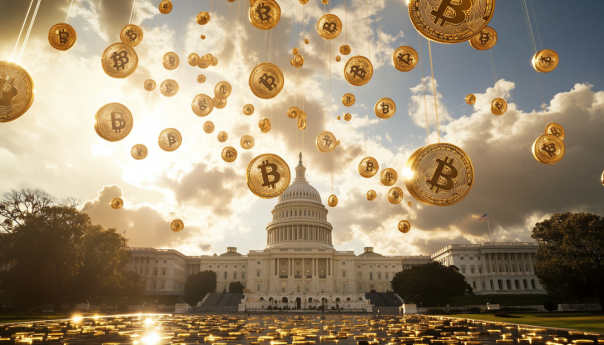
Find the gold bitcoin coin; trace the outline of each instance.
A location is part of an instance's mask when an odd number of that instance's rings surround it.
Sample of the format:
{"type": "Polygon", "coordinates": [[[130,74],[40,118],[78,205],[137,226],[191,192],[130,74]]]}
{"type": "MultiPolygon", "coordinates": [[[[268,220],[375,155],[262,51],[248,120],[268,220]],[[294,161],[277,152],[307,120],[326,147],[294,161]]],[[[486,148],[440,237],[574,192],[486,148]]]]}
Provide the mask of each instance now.
{"type": "Polygon", "coordinates": [[[326,5],[330,2],[328,0],[321,0],[322,4],[326,5]]]}
{"type": "Polygon", "coordinates": [[[163,57],[163,61],[162,63],[164,67],[168,70],[172,70],[176,69],[179,65],[180,62],[179,57],[176,53],[172,52],[167,52],[163,57]]]}
{"type": "Polygon", "coordinates": [[[348,45],[343,45],[341,46],[340,46],[339,50],[342,55],[346,55],[350,54],[351,50],[350,46],[348,45]]]}
{"type": "Polygon", "coordinates": [[[205,69],[210,66],[212,61],[212,57],[205,55],[198,59],[198,67],[202,69],[205,69]]]}
{"type": "Polygon", "coordinates": [[[215,130],[215,126],[213,122],[211,121],[206,121],[203,126],[203,129],[205,133],[210,134],[215,130]]]}
{"type": "MultiPolygon", "coordinates": [[[[261,63],[254,68],[250,75],[249,84],[252,91],[257,97],[264,99],[269,99],[273,98],[279,94],[283,88],[284,84],[284,76],[280,69],[275,65],[271,63],[261,63]]],[[[258,3],[263,1],[257,1],[258,3]]]]}
{"type": "Polygon", "coordinates": [[[466,103],[470,105],[471,105],[475,104],[476,100],[476,96],[473,94],[468,94],[465,98],[466,103]]]}
{"type": "Polygon", "coordinates": [[[398,176],[396,171],[392,168],[385,168],[380,174],[380,181],[383,185],[387,186],[391,186],[395,184],[397,182],[398,176]]]}
{"type": "Polygon", "coordinates": [[[554,135],[563,141],[565,137],[565,133],[564,129],[560,124],[556,123],[551,123],[547,125],[545,130],[545,134],[549,134],[554,135]]]}
{"type": "Polygon", "coordinates": [[[261,130],[262,133],[266,133],[270,131],[272,127],[270,119],[266,118],[259,120],[258,126],[261,130]]]}
{"type": "Polygon", "coordinates": [[[366,196],[367,200],[372,201],[376,199],[377,195],[377,193],[373,190],[369,190],[366,194],[366,196]]]}
{"type": "Polygon", "coordinates": [[[198,66],[199,60],[199,55],[195,53],[190,53],[188,57],[188,61],[189,65],[194,67],[197,66],[198,66]]]}
{"type": "Polygon", "coordinates": [[[299,0],[299,4],[300,3],[304,5],[307,3],[308,3],[309,0],[299,0]]]}
{"type": "Polygon", "coordinates": [[[412,70],[416,67],[419,60],[419,56],[415,49],[409,46],[401,46],[394,51],[392,57],[392,61],[395,68],[400,71],[404,72],[408,72],[412,70]]]}
{"type": "Polygon", "coordinates": [[[182,143],[182,138],[181,133],[176,129],[172,128],[168,128],[163,130],[160,134],[158,138],[158,144],[162,150],[170,152],[174,151],[179,148],[182,143]]]}
{"type": "Polygon", "coordinates": [[[309,44],[309,39],[305,38],[307,39],[304,39],[304,43],[307,44],[309,44]]]}
{"type": "Polygon", "coordinates": [[[352,117],[351,114],[347,113],[344,115],[344,120],[346,121],[350,121],[352,117]]]}
{"type": "Polygon", "coordinates": [[[340,120],[340,116],[337,116],[337,120],[340,120]]]}
{"type": "Polygon", "coordinates": [[[196,16],[196,20],[199,25],[205,25],[209,22],[211,18],[209,13],[207,12],[201,12],[196,16]]]}
{"type": "Polygon", "coordinates": [[[0,123],[13,121],[21,116],[29,109],[33,102],[35,97],[35,89],[33,80],[26,70],[14,63],[5,61],[0,61],[0,123]]]}
{"type": "Polygon", "coordinates": [[[204,117],[210,114],[214,107],[214,102],[212,98],[205,94],[199,94],[195,96],[191,104],[191,109],[197,116],[204,117]]]}
{"type": "Polygon", "coordinates": [[[246,104],[243,108],[243,114],[249,116],[253,114],[255,109],[254,110],[254,106],[251,104],[246,104]]]}
{"type": "Polygon", "coordinates": [[[303,67],[304,63],[304,57],[301,55],[299,54],[295,56],[291,61],[292,66],[299,68],[303,67]]]}
{"type": "Polygon", "coordinates": [[[166,14],[170,13],[173,8],[173,5],[170,0],[162,0],[159,5],[159,9],[160,13],[165,14],[166,14]]]}
{"type": "Polygon", "coordinates": [[[268,30],[273,28],[279,23],[281,15],[281,11],[280,7],[276,1],[270,0],[260,0],[262,1],[257,1],[250,7],[249,14],[249,19],[253,26],[259,29],[264,30],[268,30]]]}
{"type": "Polygon", "coordinates": [[[124,203],[122,199],[118,197],[114,198],[113,198],[110,204],[113,209],[118,209],[122,208],[124,203]]]}
{"type": "Polygon", "coordinates": [[[176,219],[172,221],[170,227],[172,232],[179,232],[183,230],[184,228],[184,223],[183,221],[179,219],[176,219]]]}
{"type": "Polygon", "coordinates": [[[214,105],[217,109],[222,109],[226,107],[227,103],[227,99],[220,99],[216,97],[213,99],[214,105]]]}
{"type": "Polygon", "coordinates": [[[348,60],[344,68],[344,75],[346,80],[351,84],[355,86],[360,86],[364,85],[371,80],[373,73],[373,67],[369,59],[363,56],[354,56],[348,60]]]}
{"type": "Polygon", "coordinates": [[[379,169],[379,165],[376,159],[372,157],[364,157],[366,158],[362,159],[358,166],[358,171],[360,175],[366,178],[370,178],[374,176],[378,171],[379,169]]]}
{"type": "Polygon", "coordinates": [[[403,177],[407,190],[417,200],[426,204],[440,206],[449,206],[455,204],[465,198],[469,192],[474,182],[474,172],[472,162],[465,152],[457,146],[446,143],[439,143],[422,147],[415,151],[408,160],[403,171],[403,177]]]}
{"type": "Polygon", "coordinates": [[[203,40],[207,39],[205,38],[207,37],[203,34],[199,37],[203,40]]]}
{"type": "Polygon", "coordinates": [[[299,117],[297,120],[297,126],[299,130],[305,130],[307,126],[307,122],[305,117],[299,117]]]}
{"type": "Polygon", "coordinates": [[[206,79],[206,76],[202,74],[199,74],[197,77],[197,82],[200,83],[205,83],[206,79]]]}
{"type": "Polygon", "coordinates": [[[179,85],[175,80],[171,79],[166,79],[161,83],[160,87],[160,91],[164,97],[171,97],[175,95],[176,95],[179,90],[179,85]]]}
{"type": "Polygon", "coordinates": [[[232,87],[231,87],[230,83],[229,83],[225,81],[220,81],[222,82],[217,83],[215,87],[214,91],[216,98],[223,99],[225,99],[229,97],[232,91],[232,87]]]}
{"type": "Polygon", "coordinates": [[[137,144],[132,147],[131,151],[131,155],[134,159],[139,160],[146,158],[148,154],[148,150],[146,146],[142,144],[137,144]]]}
{"type": "Polygon", "coordinates": [[[59,23],[54,25],[53,25],[49,31],[48,39],[51,46],[56,49],[62,51],[66,51],[72,48],[76,44],[77,40],[77,34],[75,30],[71,25],[64,23],[59,23]]]}
{"type": "Polygon", "coordinates": [[[340,62],[341,60],[341,58],[338,54],[335,59],[337,61],[335,62],[340,62]]]}
{"type": "Polygon", "coordinates": [[[412,202],[410,201],[407,202],[408,207],[412,207],[412,202]]]}
{"type": "Polygon", "coordinates": [[[216,66],[218,63],[218,59],[216,57],[212,57],[211,66],[216,66]]]}
{"type": "Polygon", "coordinates": [[[335,14],[328,13],[319,18],[317,25],[317,30],[320,36],[324,38],[329,40],[338,37],[342,30],[342,23],[340,19],[335,14]]]}
{"type": "Polygon", "coordinates": [[[407,220],[403,220],[399,222],[398,226],[398,230],[402,233],[407,233],[411,230],[411,226],[409,222],[407,220]]]}
{"type": "Polygon", "coordinates": [[[556,136],[551,134],[547,134],[541,136],[537,138],[533,145],[533,154],[536,160],[541,163],[550,165],[555,164],[561,160],[564,156],[565,152],[565,146],[562,140],[556,136]]]}
{"type": "Polygon", "coordinates": [[[120,34],[120,38],[123,43],[129,46],[134,47],[141,43],[143,39],[143,30],[136,25],[132,24],[128,24],[121,30],[120,34]]]}
{"type": "Polygon", "coordinates": [[[542,73],[546,73],[551,72],[557,68],[559,61],[559,57],[557,53],[553,50],[545,49],[540,51],[534,56],[533,61],[533,66],[535,70],[542,73]]]}
{"type": "Polygon", "coordinates": [[[319,151],[322,152],[326,153],[331,152],[336,148],[336,138],[334,134],[328,131],[324,131],[317,136],[316,141],[316,146],[319,151]]]}
{"type": "Polygon", "coordinates": [[[244,135],[240,140],[240,144],[243,149],[250,149],[254,147],[255,143],[255,139],[250,135],[244,135]]]}
{"type": "Polygon", "coordinates": [[[257,196],[267,199],[273,198],[279,196],[286,190],[290,183],[291,176],[289,167],[285,161],[280,157],[274,154],[266,154],[255,157],[248,165],[246,172],[247,184],[251,192],[257,196]]]}
{"type": "Polygon", "coordinates": [[[131,113],[127,107],[119,103],[110,103],[101,107],[96,113],[94,126],[95,130],[100,137],[111,142],[115,142],[123,139],[129,134],[133,127],[133,118],[131,113]]]}
{"type": "Polygon", "coordinates": [[[338,199],[337,196],[332,194],[328,198],[328,205],[331,207],[336,207],[338,203],[338,199]]]}
{"type": "Polygon", "coordinates": [[[603,186],[604,184],[604,171],[601,176],[601,182],[603,186]]]}
{"type": "Polygon", "coordinates": [[[469,41],[469,43],[474,49],[483,51],[490,49],[496,45],[498,37],[496,32],[492,27],[485,26],[480,33],[472,37],[469,41]]]}
{"type": "Polygon", "coordinates": [[[336,146],[339,146],[340,144],[340,140],[337,140],[336,142],[336,146]]]}
{"type": "Polygon", "coordinates": [[[295,46],[292,50],[292,53],[294,56],[299,54],[299,49],[296,47],[295,46]]]}
{"type": "Polygon", "coordinates": [[[397,187],[394,187],[389,190],[387,197],[389,202],[393,204],[398,204],[402,201],[403,197],[403,192],[401,188],[397,187]]]}
{"type": "Polygon", "coordinates": [[[297,107],[290,107],[288,110],[287,115],[290,119],[294,119],[299,117],[301,113],[301,110],[297,107]]]}
{"type": "Polygon", "coordinates": [[[504,99],[500,98],[497,98],[492,101],[491,108],[491,110],[494,115],[502,115],[506,112],[508,107],[507,103],[504,99]]]}
{"type": "Polygon", "coordinates": [[[466,41],[479,34],[488,23],[493,16],[495,4],[495,0],[436,0],[432,1],[420,0],[411,0],[409,3],[409,15],[414,26],[425,38],[441,43],[452,44],[466,41]]]}
{"type": "Polygon", "coordinates": [[[222,131],[218,133],[217,138],[219,142],[225,142],[228,138],[228,134],[224,131],[222,131]]]}
{"type": "Polygon", "coordinates": [[[342,104],[345,106],[349,107],[353,105],[354,105],[356,99],[354,95],[350,93],[347,93],[342,96],[342,104]]]}
{"type": "Polygon", "coordinates": [[[222,150],[221,157],[224,161],[228,162],[232,162],[236,160],[237,156],[237,152],[235,148],[233,147],[227,146],[229,147],[226,147],[222,150]]]}
{"type": "Polygon", "coordinates": [[[152,79],[146,79],[144,83],[144,89],[147,91],[153,91],[156,87],[156,82],[152,79]]]}
{"type": "Polygon", "coordinates": [[[393,100],[389,98],[382,98],[375,104],[374,109],[376,116],[382,119],[388,119],[392,117],[395,113],[396,109],[396,106],[393,100]]]}
{"type": "Polygon", "coordinates": [[[102,55],[102,66],[105,73],[111,77],[116,78],[125,78],[134,73],[138,65],[138,57],[133,48],[122,43],[115,43],[106,48],[102,55]]]}

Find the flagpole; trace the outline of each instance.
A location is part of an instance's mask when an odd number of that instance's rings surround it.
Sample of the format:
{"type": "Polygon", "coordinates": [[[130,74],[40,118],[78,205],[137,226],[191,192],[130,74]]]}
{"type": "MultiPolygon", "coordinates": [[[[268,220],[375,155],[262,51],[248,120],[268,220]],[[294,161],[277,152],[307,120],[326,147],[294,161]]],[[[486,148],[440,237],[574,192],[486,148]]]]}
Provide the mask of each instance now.
{"type": "Polygon", "coordinates": [[[489,222],[488,213],[489,212],[485,212],[485,213],[487,216],[486,218],[488,226],[490,239],[492,243],[492,238],[490,226],[489,222]]]}

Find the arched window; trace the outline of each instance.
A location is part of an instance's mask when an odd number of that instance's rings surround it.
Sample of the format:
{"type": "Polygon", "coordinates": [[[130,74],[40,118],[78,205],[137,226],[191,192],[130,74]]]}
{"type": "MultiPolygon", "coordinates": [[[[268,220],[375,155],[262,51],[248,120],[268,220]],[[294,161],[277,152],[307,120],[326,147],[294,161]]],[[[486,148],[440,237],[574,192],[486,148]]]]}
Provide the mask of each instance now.
{"type": "Polygon", "coordinates": [[[531,281],[532,289],[536,289],[536,287],[534,279],[531,279],[531,281]]]}
{"type": "Polygon", "coordinates": [[[342,277],[346,277],[346,272],[344,269],[342,272],[342,277]]]}
{"type": "Polygon", "coordinates": [[[378,280],[381,280],[381,272],[378,272],[378,280]]]}
{"type": "Polygon", "coordinates": [[[373,280],[373,274],[372,273],[374,272],[369,272],[370,280],[373,280]]]}

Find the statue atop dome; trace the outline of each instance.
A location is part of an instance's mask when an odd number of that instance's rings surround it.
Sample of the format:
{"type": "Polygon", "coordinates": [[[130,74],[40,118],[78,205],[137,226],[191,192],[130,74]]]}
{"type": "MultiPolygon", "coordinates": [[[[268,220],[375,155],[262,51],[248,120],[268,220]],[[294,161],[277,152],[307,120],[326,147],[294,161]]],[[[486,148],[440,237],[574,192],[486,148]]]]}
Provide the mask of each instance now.
{"type": "Polygon", "coordinates": [[[302,183],[300,182],[308,183],[305,178],[305,172],[306,168],[303,166],[302,159],[302,153],[300,150],[299,157],[299,163],[297,167],[295,168],[296,172],[296,178],[294,182],[295,183],[302,183]]]}

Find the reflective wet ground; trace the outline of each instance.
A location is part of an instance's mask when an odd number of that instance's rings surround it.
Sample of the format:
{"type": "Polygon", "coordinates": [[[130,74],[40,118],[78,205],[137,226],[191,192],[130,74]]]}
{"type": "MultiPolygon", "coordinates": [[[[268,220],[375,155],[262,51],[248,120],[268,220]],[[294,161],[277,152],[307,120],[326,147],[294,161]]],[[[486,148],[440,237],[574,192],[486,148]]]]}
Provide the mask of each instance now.
{"type": "Polygon", "coordinates": [[[63,344],[137,344],[146,345],[163,344],[254,345],[313,345],[319,343],[374,345],[430,344],[443,345],[579,345],[604,343],[604,335],[574,331],[499,323],[425,316],[327,315],[302,315],[278,314],[245,316],[241,315],[173,315],[140,314],[134,315],[82,318],[70,320],[18,323],[0,325],[0,344],[44,344],[48,343],[63,344]]]}

